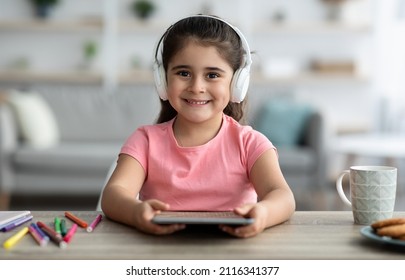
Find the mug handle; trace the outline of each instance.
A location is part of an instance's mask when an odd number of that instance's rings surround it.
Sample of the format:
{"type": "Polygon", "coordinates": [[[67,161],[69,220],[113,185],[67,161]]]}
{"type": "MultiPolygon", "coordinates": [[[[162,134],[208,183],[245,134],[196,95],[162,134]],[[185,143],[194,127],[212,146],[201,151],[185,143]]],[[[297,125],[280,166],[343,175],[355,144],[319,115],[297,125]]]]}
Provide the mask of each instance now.
{"type": "Polygon", "coordinates": [[[343,202],[349,206],[353,205],[351,203],[346,196],[343,190],[342,182],[343,178],[346,174],[350,175],[350,171],[349,170],[346,170],[342,171],[337,179],[336,184],[337,191],[339,195],[343,202]]]}

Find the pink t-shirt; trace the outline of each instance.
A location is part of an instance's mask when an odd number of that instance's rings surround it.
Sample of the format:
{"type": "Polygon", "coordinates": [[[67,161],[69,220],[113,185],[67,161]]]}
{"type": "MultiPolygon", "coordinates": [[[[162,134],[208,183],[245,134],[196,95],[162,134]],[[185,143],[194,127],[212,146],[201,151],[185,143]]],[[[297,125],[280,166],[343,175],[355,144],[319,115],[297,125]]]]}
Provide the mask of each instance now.
{"type": "Polygon", "coordinates": [[[139,194],[141,200],[158,199],[169,204],[171,210],[217,211],[231,210],[246,203],[253,203],[257,201],[257,195],[249,178],[250,171],[255,162],[267,149],[276,149],[264,135],[248,126],[242,126],[232,118],[224,114],[222,127],[216,136],[206,144],[194,147],[180,147],[177,143],[172,130],[174,119],[165,123],[140,127],[128,139],[121,149],[121,153],[127,154],[135,158],[143,167],[146,173],[146,179],[139,194]]]}

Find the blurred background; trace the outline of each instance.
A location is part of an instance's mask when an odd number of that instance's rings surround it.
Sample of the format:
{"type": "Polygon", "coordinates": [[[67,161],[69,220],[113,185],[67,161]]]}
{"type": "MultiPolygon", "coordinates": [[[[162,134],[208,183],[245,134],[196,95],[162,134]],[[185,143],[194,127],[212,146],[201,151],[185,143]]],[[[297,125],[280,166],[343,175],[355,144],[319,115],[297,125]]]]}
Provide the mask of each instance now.
{"type": "Polygon", "coordinates": [[[252,126],[266,134],[279,148],[282,168],[299,201],[298,210],[348,210],[337,197],[334,183],[340,171],[352,165],[395,165],[398,169],[397,210],[405,210],[404,182],[405,134],[405,1],[399,0],[202,0],[151,0],[145,1],[123,0],[0,0],[0,91],[1,115],[7,112],[14,116],[1,119],[0,164],[0,188],[4,209],[94,209],[109,168],[127,135],[140,125],[153,122],[159,109],[158,100],[153,87],[152,65],[156,43],[168,26],[183,17],[199,13],[218,15],[239,28],[245,35],[254,54],[249,95],[249,120],[252,126]],[[309,111],[317,113],[318,119],[309,125],[309,111]],[[32,95],[38,99],[27,102],[16,97],[32,95]],[[33,109],[41,101],[42,112],[33,109]],[[34,125],[35,117],[40,115],[41,119],[34,125]],[[277,139],[280,135],[291,138],[277,139]],[[36,6],[48,2],[49,6],[36,6]],[[280,125],[285,121],[291,126],[280,125]],[[10,128],[13,121],[17,128],[10,128]],[[11,110],[3,108],[11,104],[11,110]],[[310,125],[312,130],[304,132],[310,125]]]}

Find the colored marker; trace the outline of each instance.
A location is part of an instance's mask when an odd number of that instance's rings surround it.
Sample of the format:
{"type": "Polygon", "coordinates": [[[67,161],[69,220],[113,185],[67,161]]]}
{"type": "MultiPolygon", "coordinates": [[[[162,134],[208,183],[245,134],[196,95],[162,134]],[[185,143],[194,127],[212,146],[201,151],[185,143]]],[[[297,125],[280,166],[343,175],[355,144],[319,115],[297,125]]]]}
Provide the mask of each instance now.
{"type": "Polygon", "coordinates": [[[31,215],[27,216],[20,218],[13,222],[8,224],[2,228],[2,231],[5,232],[9,231],[21,225],[26,222],[31,220],[33,217],[34,216],[31,215]]]}
{"type": "Polygon", "coordinates": [[[78,227],[79,226],[75,223],[74,223],[67,233],[63,239],[64,242],[69,243],[71,239],[74,235],[78,227]]]}
{"type": "Polygon", "coordinates": [[[87,228],[87,226],[88,226],[86,222],[77,217],[71,213],[67,211],[65,212],[65,216],[77,224],[81,227],[83,228],[87,228]]]}
{"type": "Polygon", "coordinates": [[[47,243],[48,243],[50,239],[49,238],[41,229],[37,224],[33,223],[31,223],[31,226],[36,229],[36,230],[46,242],[47,243]]]}
{"type": "Polygon", "coordinates": [[[51,236],[49,236],[48,232],[50,232],[57,237],[60,238],[62,237],[60,233],[58,233],[50,227],[43,223],[44,222],[38,221],[37,224],[41,229],[42,230],[51,238],[51,236]],[[46,229],[47,231],[44,230],[46,229]]]}
{"type": "Polygon", "coordinates": [[[33,216],[30,214],[26,214],[28,215],[23,216],[8,222],[9,223],[3,224],[0,228],[0,230],[2,230],[6,227],[15,223],[26,218],[26,217],[33,216]]]}
{"type": "Polygon", "coordinates": [[[65,241],[63,241],[62,237],[59,235],[55,234],[55,231],[54,231],[48,227],[41,227],[41,228],[49,237],[49,238],[61,248],[66,248],[66,244],[67,245],[65,241]]]}
{"type": "Polygon", "coordinates": [[[65,219],[61,219],[61,223],[60,224],[61,228],[61,232],[62,236],[65,236],[67,233],[66,221],[65,219]]]}
{"type": "Polygon", "coordinates": [[[56,232],[62,235],[61,232],[61,220],[57,217],[55,217],[54,220],[54,228],[55,232],[56,232]]]}
{"type": "Polygon", "coordinates": [[[15,245],[16,243],[22,239],[29,230],[28,227],[25,227],[22,229],[14,235],[12,236],[3,243],[3,247],[6,249],[8,249],[15,245]]]}
{"type": "Polygon", "coordinates": [[[89,232],[89,233],[93,231],[94,229],[99,223],[102,219],[102,215],[100,214],[98,214],[94,221],[91,223],[89,227],[87,227],[87,232],[89,232]]]}
{"type": "Polygon", "coordinates": [[[28,228],[31,235],[34,239],[40,246],[44,246],[47,245],[47,242],[38,232],[31,224],[28,228]]]}

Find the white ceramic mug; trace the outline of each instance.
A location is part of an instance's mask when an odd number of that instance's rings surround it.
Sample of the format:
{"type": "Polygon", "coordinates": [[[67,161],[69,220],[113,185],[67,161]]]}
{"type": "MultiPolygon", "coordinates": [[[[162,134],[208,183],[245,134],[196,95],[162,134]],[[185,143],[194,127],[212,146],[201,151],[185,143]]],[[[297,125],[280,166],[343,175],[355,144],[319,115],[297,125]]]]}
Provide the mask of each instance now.
{"type": "Polygon", "coordinates": [[[386,166],[353,166],[348,170],[342,171],[338,177],[336,183],[336,187],[339,195],[343,202],[352,208],[353,215],[355,224],[359,224],[368,225],[379,220],[391,218],[393,214],[395,203],[397,180],[397,168],[386,166]],[[347,198],[343,190],[342,182],[344,175],[349,175],[350,181],[350,199],[347,198]]]}

